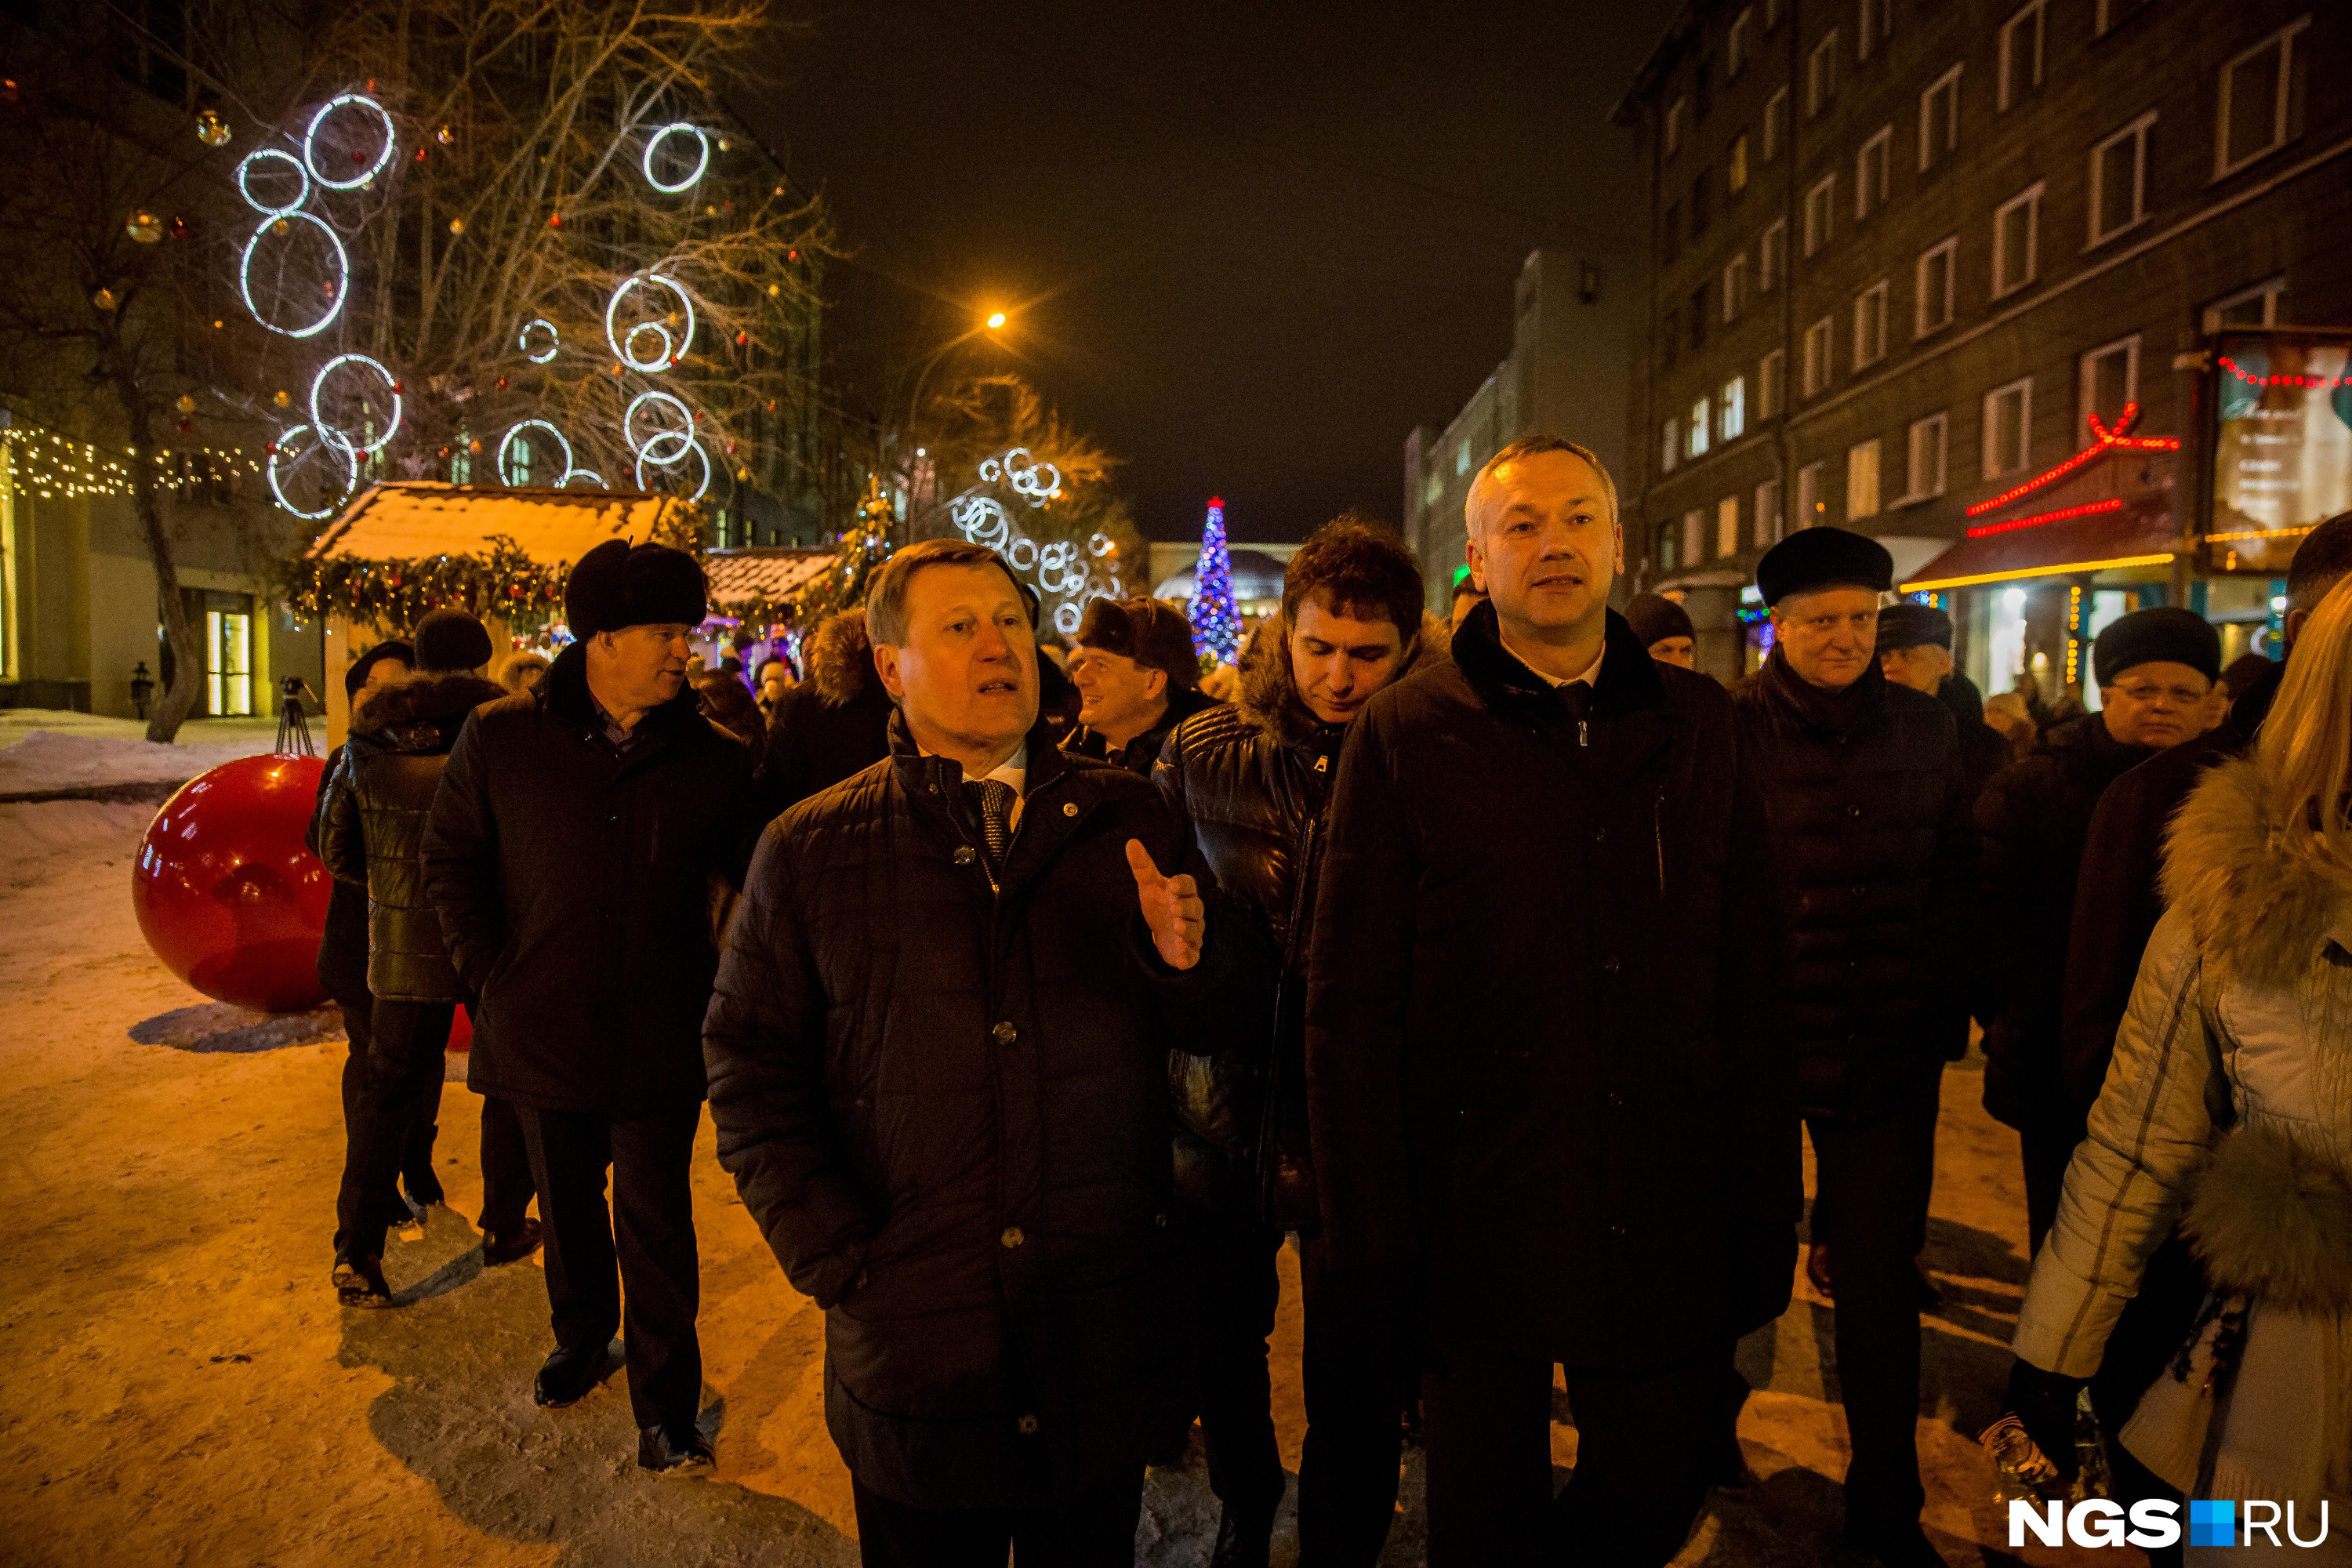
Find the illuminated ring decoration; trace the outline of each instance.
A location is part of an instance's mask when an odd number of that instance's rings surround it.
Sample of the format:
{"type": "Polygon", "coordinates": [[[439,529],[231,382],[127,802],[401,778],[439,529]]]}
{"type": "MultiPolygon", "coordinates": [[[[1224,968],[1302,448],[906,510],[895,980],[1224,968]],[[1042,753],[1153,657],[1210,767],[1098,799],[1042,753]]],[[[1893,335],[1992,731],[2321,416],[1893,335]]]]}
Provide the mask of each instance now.
{"type": "Polygon", "coordinates": [[[1090,534],[1087,548],[1092,556],[1098,558],[1108,555],[1116,548],[1115,542],[1104,533],[1097,531],[1090,534]]]}
{"type": "Polygon", "coordinates": [[[517,482],[511,478],[508,459],[510,448],[521,432],[534,427],[543,430],[555,438],[562,449],[563,459],[563,474],[557,479],[553,488],[562,488],[572,471],[573,454],[569,443],[559,429],[543,419],[530,418],[519,423],[508,431],[500,443],[496,455],[496,468],[502,483],[513,489],[517,482]]]}
{"type": "Polygon", "coordinates": [[[553,324],[541,317],[528,322],[519,334],[518,348],[533,363],[545,363],[556,357],[560,345],[560,334],[553,324]],[[532,353],[530,347],[530,336],[535,328],[546,328],[548,342],[544,353],[532,353]]]}
{"type": "Polygon", "coordinates": [[[609,489],[609,483],[599,473],[576,467],[568,470],[556,488],[570,488],[573,479],[582,479],[593,481],[597,489],[609,489]]]}
{"type": "Polygon", "coordinates": [[[1036,542],[1024,535],[1013,538],[1004,552],[1007,562],[1018,572],[1034,572],[1038,564],[1039,553],[1036,542]]]}
{"type": "Polygon", "coordinates": [[[655,189],[668,194],[676,194],[690,189],[698,183],[708,170],[710,155],[709,139],[701,129],[689,122],[677,122],[657,129],[646,142],[642,162],[645,177],[655,189]],[[669,136],[682,133],[696,138],[698,153],[698,161],[692,173],[681,181],[674,184],[665,184],[654,174],[653,163],[656,149],[669,136]]]}
{"type": "MultiPolygon", "coordinates": [[[[313,428],[308,425],[297,425],[281,433],[272,444],[277,449],[270,452],[266,469],[267,480],[273,495],[281,508],[297,516],[310,521],[323,520],[332,514],[336,502],[331,500],[318,511],[307,511],[294,505],[287,497],[280,483],[278,465],[285,447],[295,435],[313,428]]],[[[359,455],[347,441],[329,432],[320,432],[321,447],[331,446],[341,449],[349,470],[342,496],[347,497],[356,489],[359,470],[359,455]]]]}
{"type": "Polygon", "coordinates": [[[1056,607],[1054,613],[1053,621],[1056,631],[1066,636],[1075,636],[1081,626],[1083,616],[1077,605],[1069,602],[1056,607]]]}
{"type": "Polygon", "coordinates": [[[373,454],[389,443],[399,426],[404,409],[396,380],[385,367],[366,354],[347,352],[329,361],[315,375],[310,393],[310,410],[313,426],[321,433],[332,431],[334,439],[358,455],[373,454]],[[355,445],[323,417],[320,401],[320,387],[331,374],[348,362],[365,365],[383,377],[393,399],[391,422],[375,440],[355,445]]]}
{"type": "Polygon", "coordinates": [[[294,215],[310,198],[311,184],[310,174],[300,160],[289,153],[275,148],[263,148],[251,153],[236,165],[236,180],[240,195],[251,208],[270,219],[294,215]],[[289,203],[277,205],[262,201],[251,192],[248,182],[251,168],[265,159],[283,162],[292,168],[300,180],[300,193],[289,203]]]}
{"type": "Polygon", "coordinates": [[[349,285],[350,267],[348,256],[339,237],[326,223],[308,212],[286,210],[266,219],[248,240],[240,259],[239,282],[244,301],[258,323],[268,330],[296,339],[310,337],[332,323],[340,314],[349,285]],[[250,275],[253,254],[260,240],[277,223],[299,221],[313,225],[332,245],[339,269],[333,298],[325,314],[312,324],[298,329],[280,326],[263,316],[253,298],[250,275]]]}
{"type": "MultiPolygon", "coordinates": [[[[699,484],[687,500],[690,502],[698,500],[708,492],[712,476],[712,467],[708,454],[698,441],[688,437],[685,448],[700,458],[702,472],[699,484]]],[[[637,458],[635,473],[635,489],[646,489],[645,471],[648,458],[641,449],[637,458]]],[[[679,457],[666,463],[657,462],[656,466],[668,467],[683,459],[684,452],[679,457]]]]}
{"type": "Polygon", "coordinates": [[[374,99],[360,94],[345,93],[332,99],[317,111],[304,134],[302,163],[321,185],[337,190],[354,189],[368,183],[389,163],[395,150],[396,132],[390,113],[374,99]],[[373,110],[382,119],[385,145],[373,165],[349,179],[334,179],[320,169],[315,160],[315,141],[321,125],[331,112],[347,104],[362,104],[373,110]]]}
{"type": "Polygon", "coordinates": [[[982,460],[979,467],[980,477],[986,481],[1001,481],[1027,500],[1033,508],[1044,506],[1045,500],[1059,495],[1061,476],[1056,466],[1034,460],[1026,448],[1016,447],[982,460]]]}
{"type": "Polygon", "coordinates": [[[639,458],[660,467],[672,466],[683,460],[688,448],[695,445],[693,414],[679,398],[665,392],[646,391],[632,400],[624,414],[624,441],[639,458]],[[684,428],[677,430],[656,430],[641,441],[634,435],[634,421],[639,410],[649,402],[675,409],[684,428]],[[656,446],[666,441],[675,444],[668,456],[657,455],[656,446]]]}
{"type": "Polygon", "coordinates": [[[609,298],[605,320],[608,341],[615,358],[641,374],[660,374],[684,357],[695,337],[696,322],[692,300],[683,287],[673,279],[657,273],[645,272],[625,279],[609,298]],[[630,290],[646,282],[668,289],[678,299],[686,316],[682,333],[674,343],[666,323],[651,321],[637,324],[624,336],[616,332],[615,318],[619,305],[630,290]],[[633,345],[640,333],[650,331],[659,335],[661,351],[651,359],[640,359],[628,345],[633,345]]]}
{"type": "Polygon", "coordinates": [[[950,503],[951,520],[969,542],[989,549],[1002,549],[1010,535],[1010,520],[1001,504],[989,496],[961,497],[950,503]]]}

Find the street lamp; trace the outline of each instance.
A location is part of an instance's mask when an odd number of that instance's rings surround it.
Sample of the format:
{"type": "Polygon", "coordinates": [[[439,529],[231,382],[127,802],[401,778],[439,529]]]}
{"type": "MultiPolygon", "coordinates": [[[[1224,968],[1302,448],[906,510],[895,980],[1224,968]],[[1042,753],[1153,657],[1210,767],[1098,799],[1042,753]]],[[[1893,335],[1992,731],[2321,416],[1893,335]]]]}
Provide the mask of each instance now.
{"type": "MultiPolygon", "coordinates": [[[[922,395],[931,371],[951,352],[978,336],[1001,331],[1007,325],[1009,316],[1004,310],[995,310],[987,315],[979,324],[944,342],[925,360],[920,367],[908,409],[908,418],[904,427],[909,437],[920,416],[922,395]]],[[[909,491],[911,495],[915,475],[914,464],[910,461],[907,467],[909,491]]]]}

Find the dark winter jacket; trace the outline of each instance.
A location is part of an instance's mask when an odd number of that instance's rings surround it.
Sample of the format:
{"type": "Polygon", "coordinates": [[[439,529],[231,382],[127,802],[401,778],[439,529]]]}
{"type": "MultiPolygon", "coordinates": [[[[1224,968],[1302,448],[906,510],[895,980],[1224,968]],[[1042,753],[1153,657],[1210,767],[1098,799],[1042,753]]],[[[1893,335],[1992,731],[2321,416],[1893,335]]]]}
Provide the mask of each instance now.
{"type": "Polygon", "coordinates": [[[2034,752],[1997,773],[1976,801],[1974,815],[1979,840],[1979,900],[1982,926],[1976,946],[1985,968],[1977,1007],[1985,1023],[1983,1104],[1995,1118],[2012,1127],[2073,1127],[2081,1121],[2062,1088],[2059,1058],[2068,933],[2075,904],[2076,875],[2095,807],[2104,791],[2124,773],[2158,754],[2153,748],[2119,742],[2110,736],[2102,715],[2091,714],[2055,725],[2042,735],[2034,752]]]}
{"type": "Polygon", "coordinates": [[[1450,657],[1377,694],[1349,727],[1334,786],[1310,957],[1306,1059],[1315,1173],[1332,1262],[1341,1270],[1421,1271],[1438,1341],[1592,1367],[1646,1368],[1704,1351],[1778,1313],[1788,1299],[1801,1195],[1798,1124],[1788,1059],[1776,1027],[1785,921],[1770,868],[1761,802],[1738,746],[1728,698],[1712,679],[1655,663],[1620,615],[1609,613],[1605,657],[1587,717],[1500,647],[1494,607],[1482,603],[1454,633],[1450,657]]]}
{"type": "Polygon", "coordinates": [[[2087,1114],[2102,1086],[2145,950],[2165,909],[2158,883],[2164,829],[2210,766],[2250,751],[2284,675],[2284,663],[2264,673],[2233,703],[2224,722],[2210,731],[2158,752],[2117,778],[2100,797],[2088,826],[2078,868],[2066,955],[2060,1069],[2069,1101],[2076,1114],[2087,1114]]]}
{"type": "Polygon", "coordinates": [[[468,1083],[478,1092],[538,1109],[593,1111],[620,1120],[697,1104],[704,1092],[698,1028],[718,961],[709,917],[709,879],[715,874],[738,884],[752,838],[751,760],[742,743],[699,714],[692,687],[641,718],[625,749],[614,747],[587,686],[584,654],[576,643],[561,653],[536,691],[504,698],[473,713],[450,756],[425,836],[425,879],[461,982],[478,997],[468,1083]]]}
{"type": "MultiPolygon", "coordinates": [[[[368,938],[368,910],[365,889],[331,877],[331,888],[326,920],[315,966],[320,985],[340,1006],[365,1011],[373,1005],[367,987],[368,938]]],[[[320,856],[324,826],[341,779],[340,768],[345,749],[338,747],[330,752],[320,773],[313,816],[306,834],[306,845],[314,856],[320,856]]]]}
{"type": "Polygon", "coordinates": [[[1163,870],[1192,864],[1166,804],[1146,780],[1057,752],[1039,726],[1029,736],[1025,802],[1003,873],[993,879],[953,760],[919,754],[899,719],[889,760],[792,809],[763,836],[707,1015],[704,1047],[719,1157],[793,1284],[826,1310],[826,1424],[853,1475],[880,1494],[922,1509],[1039,1508],[1140,1465],[1182,1421],[1183,1356],[1177,1351],[1165,1066],[1171,1036],[1228,1032],[1265,1007],[1271,945],[1220,906],[1212,909],[1202,962],[1179,975],[1150,954],[1124,846],[1139,838],[1163,870]]]}
{"type": "Polygon", "coordinates": [[[1972,836],[1952,720],[1937,700],[1885,680],[1874,664],[1842,693],[1825,693],[1801,680],[1777,650],[1734,697],[1743,740],[1761,781],[1777,851],[1793,898],[1790,1023],[1799,1094],[1807,1114],[1843,1121],[1871,1121],[1908,1105],[1967,1042],[1960,970],[1973,879],[1972,836]]]}
{"type": "Polygon", "coordinates": [[[1953,716],[1968,798],[1973,804],[1991,777],[2013,760],[2009,740],[1984,721],[1982,697],[1969,677],[1956,672],[1943,679],[1936,696],[1953,716]]]}
{"type": "Polygon", "coordinates": [[[887,755],[887,734],[893,706],[876,671],[863,609],[837,614],[818,626],[805,651],[808,679],[784,692],[777,703],[768,730],[761,809],[768,818],[862,770],[887,755]]]}
{"type": "Polygon", "coordinates": [[[375,998],[415,1002],[455,1002],[467,994],[451,965],[437,911],[425,888],[421,841],[449,752],[472,709],[508,695],[502,687],[467,673],[408,679],[382,689],[354,715],[341,762],[347,778],[332,797],[322,837],[321,858],[338,881],[366,889],[368,918],[367,989],[375,998]]]}
{"type": "MultiPolygon", "coordinates": [[[[1288,654],[1286,621],[1276,616],[1260,624],[1238,662],[1239,694],[1234,703],[1213,705],[1180,724],[1167,741],[1152,777],[1188,823],[1198,847],[1226,895],[1254,903],[1266,921],[1284,957],[1277,1012],[1238,1040],[1181,1042],[1170,1063],[1178,1119],[1174,1133],[1177,1191],[1185,1200],[1224,1215],[1294,1229],[1314,1229],[1318,1222],[1306,1105],[1304,1048],[1306,969],[1314,920],[1313,891],[1331,777],[1348,726],[1321,723],[1299,699],[1288,654]]],[[[1451,637],[1446,623],[1424,616],[1404,673],[1446,658],[1451,637]]]]}
{"type": "Polygon", "coordinates": [[[1164,712],[1153,726],[1129,742],[1124,748],[1111,749],[1107,737],[1082,723],[1069,733],[1061,745],[1070,753],[1108,763],[1149,778],[1171,732],[1190,717],[1220,705],[1219,700],[1192,687],[1170,691],[1164,712]]]}

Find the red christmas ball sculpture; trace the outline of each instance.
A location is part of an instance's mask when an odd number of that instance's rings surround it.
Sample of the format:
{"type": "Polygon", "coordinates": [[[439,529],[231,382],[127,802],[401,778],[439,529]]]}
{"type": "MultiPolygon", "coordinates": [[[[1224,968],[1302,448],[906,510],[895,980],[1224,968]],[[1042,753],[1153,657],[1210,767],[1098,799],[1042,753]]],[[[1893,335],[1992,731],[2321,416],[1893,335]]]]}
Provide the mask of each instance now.
{"type": "Polygon", "coordinates": [[[323,764],[316,756],[266,755],[236,759],[184,784],[159,810],[142,842],[133,872],[133,905],[142,934],[164,965],[197,991],[224,1003],[273,1014],[308,1010],[326,1000],[315,969],[332,879],[304,841],[323,764]]]}

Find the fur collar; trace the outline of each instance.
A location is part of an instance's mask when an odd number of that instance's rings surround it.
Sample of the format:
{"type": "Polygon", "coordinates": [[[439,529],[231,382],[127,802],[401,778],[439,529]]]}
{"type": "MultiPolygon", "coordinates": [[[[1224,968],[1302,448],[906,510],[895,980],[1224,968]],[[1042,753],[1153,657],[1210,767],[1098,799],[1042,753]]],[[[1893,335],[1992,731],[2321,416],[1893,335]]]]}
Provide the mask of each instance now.
{"type": "Polygon", "coordinates": [[[499,684],[467,673],[415,677],[381,689],[353,714],[349,731],[355,736],[389,737],[389,732],[423,724],[437,724],[449,720],[460,720],[478,706],[509,695],[499,684]]]}
{"type": "Polygon", "coordinates": [[[2310,969],[2331,939],[2352,950],[2352,879],[2308,857],[2281,853],[2273,845],[2279,830],[2266,817],[2256,759],[2243,756],[2213,764],[2175,816],[2168,830],[2162,883],[2167,902],[2188,914],[2201,949],[2232,976],[2258,987],[2291,987],[2310,969]]]}
{"type": "MultiPolygon", "coordinates": [[[[1259,623],[1239,659],[1236,709],[1244,719],[1278,745],[1296,745],[1310,740],[1321,724],[1297,698],[1295,679],[1286,653],[1287,618],[1276,614],[1259,623]]],[[[1424,612],[1418,634],[1397,679],[1450,656],[1451,632],[1448,623],[1424,612]]]]}
{"type": "Polygon", "coordinates": [[[877,679],[865,611],[861,608],[839,613],[824,620],[810,637],[804,651],[807,677],[824,700],[836,708],[856,700],[877,679]]]}

